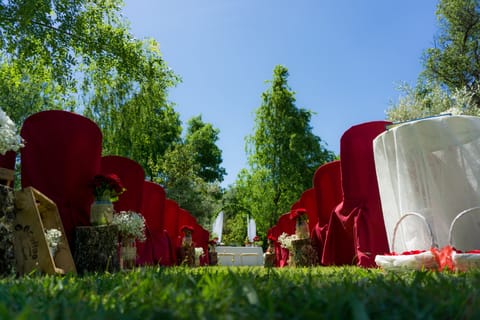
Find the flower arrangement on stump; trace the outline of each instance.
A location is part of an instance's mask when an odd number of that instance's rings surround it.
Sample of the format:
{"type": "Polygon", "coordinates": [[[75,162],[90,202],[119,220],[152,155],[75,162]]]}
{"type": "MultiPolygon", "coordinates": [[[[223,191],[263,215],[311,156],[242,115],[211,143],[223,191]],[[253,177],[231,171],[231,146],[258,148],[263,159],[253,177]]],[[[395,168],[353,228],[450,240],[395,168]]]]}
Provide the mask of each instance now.
{"type": "Polygon", "coordinates": [[[268,246],[265,253],[264,258],[264,266],[267,267],[274,267],[276,258],[275,253],[275,242],[276,240],[274,236],[270,235],[269,235],[267,240],[268,242],[268,246]]]}
{"type": "Polygon", "coordinates": [[[310,238],[308,223],[308,217],[307,212],[304,208],[301,208],[294,210],[290,213],[289,218],[296,221],[296,224],[295,233],[298,239],[305,239],[310,238]]]}
{"type": "MultiPolygon", "coordinates": [[[[0,249],[0,276],[13,273],[15,264],[14,253],[14,224],[15,216],[13,183],[15,172],[10,168],[0,168],[0,249]]],[[[9,152],[17,152],[20,148],[24,146],[24,141],[17,132],[16,125],[0,107],[0,163],[6,162],[10,162],[9,159],[15,154],[6,154],[9,152]]]]}
{"type": "Polygon", "coordinates": [[[178,256],[179,264],[189,266],[195,266],[195,247],[193,242],[192,237],[194,230],[193,226],[188,225],[184,225],[179,229],[183,234],[181,245],[179,249],[178,256]]]}
{"type": "Polygon", "coordinates": [[[270,253],[275,254],[275,244],[276,240],[274,236],[270,235],[269,235],[267,240],[268,242],[268,246],[266,250],[267,253],[270,253]]]}
{"type": "Polygon", "coordinates": [[[218,238],[214,238],[210,240],[209,241],[208,246],[209,244],[209,252],[216,252],[216,247],[218,244],[218,238]]]}
{"type": "Polygon", "coordinates": [[[119,177],[115,174],[101,174],[94,177],[90,185],[92,189],[95,200],[91,207],[91,215],[90,220],[91,224],[95,226],[108,224],[112,223],[114,209],[113,208],[113,202],[117,201],[120,195],[126,190],[123,185],[119,177]]]}
{"type": "MultiPolygon", "coordinates": [[[[24,141],[21,137],[17,132],[17,129],[15,124],[0,107],[0,162],[4,165],[13,161],[14,162],[15,154],[20,148],[24,146],[24,141]]],[[[15,174],[13,168],[4,168],[0,167],[0,184],[12,187],[13,182],[15,174]]]]}
{"type": "Polygon", "coordinates": [[[145,229],[145,218],[140,214],[133,211],[120,211],[119,213],[113,215],[112,224],[116,226],[119,233],[120,255],[120,269],[130,269],[135,266],[136,256],[136,246],[135,244],[137,240],[142,242],[146,240],[145,229]]]}
{"type": "Polygon", "coordinates": [[[208,244],[209,250],[209,257],[210,265],[217,265],[218,263],[218,256],[216,251],[216,247],[218,244],[218,238],[216,237],[212,239],[211,239],[208,244]]]}
{"type": "Polygon", "coordinates": [[[292,266],[310,266],[318,264],[318,256],[316,252],[311,243],[308,222],[308,218],[307,211],[303,208],[299,208],[290,212],[290,219],[296,221],[295,234],[295,238],[291,240],[290,244],[289,253],[289,259],[288,264],[292,266]]]}

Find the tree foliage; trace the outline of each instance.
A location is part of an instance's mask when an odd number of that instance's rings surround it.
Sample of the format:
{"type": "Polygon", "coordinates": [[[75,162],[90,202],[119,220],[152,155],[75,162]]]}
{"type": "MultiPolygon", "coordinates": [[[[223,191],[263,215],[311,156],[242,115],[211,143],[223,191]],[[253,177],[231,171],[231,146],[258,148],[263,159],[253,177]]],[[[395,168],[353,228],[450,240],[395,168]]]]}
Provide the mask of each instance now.
{"type": "Polygon", "coordinates": [[[480,96],[478,90],[480,83],[480,4],[479,0],[440,0],[436,12],[439,23],[439,32],[436,37],[434,47],[426,50],[424,54],[425,70],[422,76],[432,82],[436,82],[450,91],[466,89],[467,93],[472,93],[473,101],[477,107],[480,106],[480,96]]]}
{"type": "Polygon", "coordinates": [[[425,50],[423,58],[425,70],[419,75],[418,84],[414,87],[404,84],[399,87],[402,95],[397,102],[392,103],[387,113],[387,119],[394,121],[403,121],[445,113],[475,115],[480,115],[480,8],[478,0],[440,0],[436,12],[439,25],[439,31],[435,38],[434,47],[425,50]]]}
{"type": "Polygon", "coordinates": [[[71,102],[64,98],[63,91],[57,84],[50,81],[52,75],[49,69],[45,66],[38,63],[19,63],[19,61],[11,61],[7,56],[0,52],[0,105],[18,125],[22,123],[28,115],[47,109],[64,109],[71,110],[72,106],[71,102]]]}
{"type": "Polygon", "coordinates": [[[210,124],[203,122],[201,115],[188,120],[187,132],[185,142],[191,148],[195,162],[199,164],[196,172],[198,176],[208,183],[217,181],[222,182],[223,178],[226,173],[225,168],[221,167],[222,159],[222,152],[217,145],[219,130],[215,128],[210,124]]]}
{"type": "Polygon", "coordinates": [[[244,189],[246,202],[251,209],[252,214],[259,222],[261,228],[265,229],[274,224],[279,216],[290,209],[291,205],[296,201],[303,191],[311,187],[314,172],[320,165],[333,159],[334,155],[323,146],[320,137],[313,135],[310,123],[312,112],[295,106],[295,94],[287,85],[288,69],[280,65],[275,67],[270,86],[262,95],[262,103],[256,112],[254,132],[251,136],[247,137],[247,148],[250,170],[242,172],[238,181],[238,187],[244,189]]]}
{"type": "Polygon", "coordinates": [[[412,87],[407,84],[403,84],[398,88],[403,94],[397,102],[392,103],[386,114],[387,119],[393,122],[400,122],[442,114],[460,114],[480,116],[480,109],[476,107],[473,101],[473,94],[464,89],[455,89],[450,93],[437,84],[419,84],[415,87],[412,87]]]}
{"type": "Polygon", "coordinates": [[[0,1],[0,32],[2,36],[0,43],[0,78],[2,85],[0,92],[0,101],[6,112],[20,124],[29,114],[48,109],[63,109],[83,113],[99,125],[103,134],[103,154],[114,154],[128,157],[140,163],[144,168],[148,177],[152,179],[159,175],[158,168],[169,145],[179,140],[181,132],[179,116],[167,100],[167,90],[180,80],[168,67],[162,57],[157,43],[153,39],[137,40],[130,34],[128,24],[121,12],[123,0],[54,0],[22,1],[0,1]]]}
{"type": "Polygon", "coordinates": [[[222,161],[221,155],[221,151],[216,144],[219,131],[210,124],[204,123],[199,115],[188,121],[185,138],[171,146],[166,153],[165,158],[160,169],[161,175],[158,182],[165,186],[166,192],[168,197],[178,202],[181,207],[187,210],[194,216],[204,225],[208,225],[215,214],[219,212],[221,200],[222,192],[219,182],[222,181],[225,171],[220,165],[222,161]]]}

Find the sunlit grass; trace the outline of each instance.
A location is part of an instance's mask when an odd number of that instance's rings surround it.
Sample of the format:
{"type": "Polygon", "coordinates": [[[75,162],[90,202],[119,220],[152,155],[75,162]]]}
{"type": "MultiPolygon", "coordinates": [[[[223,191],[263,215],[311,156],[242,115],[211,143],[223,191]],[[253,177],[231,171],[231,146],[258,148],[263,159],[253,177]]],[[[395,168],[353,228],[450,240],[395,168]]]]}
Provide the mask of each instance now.
{"type": "Polygon", "coordinates": [[[146,268],[111,274],[89,274],[81,277],[33,276],[0,279],[0,318],[5,319],[220,319],[429,319],[471,319],[480,317],[480,270],[463,273],[409,272],[399,273],[387,273],[377,269],[365,269],[353,267],[335,267],[267,269],[260,267],[231,267],[179,268],[146,268]]]}

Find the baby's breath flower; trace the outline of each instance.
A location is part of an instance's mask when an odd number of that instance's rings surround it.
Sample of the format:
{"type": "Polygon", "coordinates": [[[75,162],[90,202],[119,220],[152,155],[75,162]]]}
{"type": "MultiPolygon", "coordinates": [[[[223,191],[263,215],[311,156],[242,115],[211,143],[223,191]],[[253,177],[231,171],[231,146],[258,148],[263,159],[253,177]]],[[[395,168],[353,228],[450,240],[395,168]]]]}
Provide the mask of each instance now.
{"type": "Polygon", "coordinates": [[[49,229],[45,230],[45,235],[48,245],[51,249],[56,250],[61,240],[62,234],[60,230],[53,228],[54,229],[49,229]]]}
{"type": "Polygon", "coordinates": [[[279,243],[280,241],[281,247],[285,248],[289,250],[292,250],[293,247],[292,242],[293,240],[297,240],[297,236],[295,234],[291,235],[289,235],[284,232],[278,238],[279,243]]]}
{"type": "Polygon", "coordinates": [[[127,238],[134,238],[142,241],[146,241],[145,230],[145,222],[144,217],[140,214],[136,212],[132,211],[122,211],[113,216],[112,224],[116,225],[118,229],[121,236],[127,238]]]}
{"type": "Polygon", "coordinates": [[[7,151],[17,151],[24,146],[22,138],[17,134],[17,130],[15,124],[0,107],[0,155],[4,155],[7,151]]]}
{"type": "Polygon", "coordinates": [[[204,251],[202,247],[195,247],[195,257],[198,258],[204,254],[204,251]]]}

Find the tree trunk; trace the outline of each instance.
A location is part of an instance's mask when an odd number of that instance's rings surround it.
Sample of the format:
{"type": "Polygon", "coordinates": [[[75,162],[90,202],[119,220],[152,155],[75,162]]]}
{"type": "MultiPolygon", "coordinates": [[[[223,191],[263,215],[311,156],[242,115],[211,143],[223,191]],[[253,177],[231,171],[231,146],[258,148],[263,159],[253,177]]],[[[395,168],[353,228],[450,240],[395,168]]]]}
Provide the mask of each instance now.
{"type": "Polygon", "coordinates": [[[14,200],[14,192],[13,188],[0,184],[0,276],[6,276],[14,274],[15,270],[15,257],[13,240],[14,242],[14,223],[15,219],[14,200]]]}

